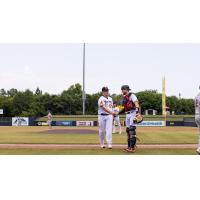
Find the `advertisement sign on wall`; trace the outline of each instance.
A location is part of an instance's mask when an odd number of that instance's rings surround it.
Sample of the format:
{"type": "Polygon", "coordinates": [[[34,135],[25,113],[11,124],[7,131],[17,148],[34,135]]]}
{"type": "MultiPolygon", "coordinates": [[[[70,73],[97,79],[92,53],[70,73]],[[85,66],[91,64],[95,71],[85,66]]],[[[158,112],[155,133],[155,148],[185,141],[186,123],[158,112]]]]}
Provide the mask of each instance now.
{"type": "Polygon", "coordinates": [[[166,126],[166,122],[164,121],[143,121],[142,123],[137,125],[138,127],[142,126],[140,127],[162,127],[166,126]]]}
{"type": "Polygon", "coordinates": [[[75,126],[76,124],[76,122],[74,121],[56,121],[56,126],[75,126]]]}
{"type": "Polygon", "coordinates": [[[48,126],[48,123],[46,122],[38,122],[37,125],[40,126],[48,126]]]}
{"type": "Polygon", "coordinates": [[[4,114],[3,109],[0,109],[0,115],[3,115],[4,114]]]}
{"type": "Polygon", "coordinates": [[[81,126],[85,127],[94,126],[94,121],[77,121],[76,124],[76,126],[81,126]]]}
{"type": "Polygon", "coordinates": [[[166,124],[166,126],[184,126],[184,122],[182,121],[167,121],[166,124]]]}
{"type": "Polygon", "coordinates": [[[12,120],[12,126],[28,126],[29,124],[29,118],[25,117],[13,117],[12,120]]]}

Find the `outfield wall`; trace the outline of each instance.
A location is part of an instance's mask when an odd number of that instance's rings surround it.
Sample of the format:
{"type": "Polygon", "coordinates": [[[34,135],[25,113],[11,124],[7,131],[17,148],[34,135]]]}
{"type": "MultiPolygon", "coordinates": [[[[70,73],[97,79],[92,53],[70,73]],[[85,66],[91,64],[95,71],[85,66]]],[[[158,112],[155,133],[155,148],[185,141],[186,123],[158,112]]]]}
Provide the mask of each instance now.
{"type": "MultiPolygon", "coordinates": [[[[149,127],[159,127],[168,126],[175,127],[180,126],[193,127],[197,127],[197,126],[193,117],[184,117],[183,120],[177,119],[179,120],[170,120],[165,122],[164,120],[152,120],[155,119],[154,117],[150,120],[147,118],[140,124],[137,126],[149,127]]],[[[46,126],[48,125],[46,120],[43,119],[45,118],[39,118],[43,120],[39,120],[35,117],[16,117],[10,118],[6,117],[2,117],[1,119],[0,117],[0,126],[46,126]]],[[[52,122],[52,126],[68,126],[89,127],[98,126],[98,124],[97,120],[93,120],[94,115],[93,118],[79,118],[79,116],[77,120],[70,120],[62,118],[62,120],[57,120],[52,122]]],[[[121,122],[125,126],[125,122],[123,118],[121,122]]]]}
{"type": "Polygon", "coordinates": [[[0,120],[0,126],[36,126],[36,117],[1,117],[0,120]]]}

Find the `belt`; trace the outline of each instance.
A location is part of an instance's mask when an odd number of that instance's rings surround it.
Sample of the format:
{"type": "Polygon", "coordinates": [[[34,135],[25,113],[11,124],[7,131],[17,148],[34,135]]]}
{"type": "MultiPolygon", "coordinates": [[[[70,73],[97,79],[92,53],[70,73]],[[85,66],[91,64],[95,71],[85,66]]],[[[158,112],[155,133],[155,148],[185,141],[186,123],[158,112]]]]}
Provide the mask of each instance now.
{"type": "Polygon", "coordinates": [[[104,113],[100,114],[102,116],[108,116],[110,114],[102,114],[104,113]]]}
{"type": "Polygon", "coordinates": [[[136,110],[134,110],[126,112],[126,114],[130,114],[134,112],[136,110]]]}

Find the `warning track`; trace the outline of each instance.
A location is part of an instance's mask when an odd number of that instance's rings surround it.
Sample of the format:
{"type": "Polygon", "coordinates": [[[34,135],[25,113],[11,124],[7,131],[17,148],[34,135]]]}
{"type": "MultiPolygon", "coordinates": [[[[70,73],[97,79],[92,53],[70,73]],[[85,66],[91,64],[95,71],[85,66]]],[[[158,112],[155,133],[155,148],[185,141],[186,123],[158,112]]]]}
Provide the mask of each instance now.
{"type": "MultiPolygon", "coordinates": [[[[100,148],[99,145],[95,144],[0,144],[0,149],[6,149],[4,148],[11,149],[96,149],[100,148]]],[[[138,148],[151,149],[193,149],[197,147],[197,145],[195,144],[142,144],[138,145],[138,148]]],[[[117,144],[112,146],[114,147],[112,148],[117,149],[122,148],[126,148],[126,145],[117,144]]]]}

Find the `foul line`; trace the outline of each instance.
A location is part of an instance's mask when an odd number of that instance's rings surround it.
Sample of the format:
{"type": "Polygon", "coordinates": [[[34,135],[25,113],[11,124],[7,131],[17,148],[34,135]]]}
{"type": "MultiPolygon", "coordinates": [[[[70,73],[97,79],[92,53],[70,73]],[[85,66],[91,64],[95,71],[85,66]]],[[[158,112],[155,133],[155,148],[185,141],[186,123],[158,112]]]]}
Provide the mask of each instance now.
{"type": "MultiPolygon", "coordinates": [[[[0,144],[0,149],[8,148],[11,149],[51,149],[89,149],[93,148],[97,149],[101,147],[100,146],[96,144],[0,144]]],[[[193,149],[197,147],[197,145],[195,144],[140,144],[139,143],[138,148],[149,149],[193,149]]],[[[118,144],[112,146],[114,147],[112,148],[117,149],[122,148],[126,148],[126,145],[118,144]]]]}

